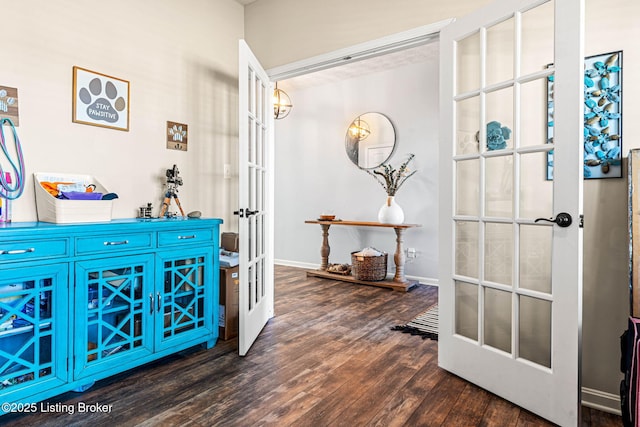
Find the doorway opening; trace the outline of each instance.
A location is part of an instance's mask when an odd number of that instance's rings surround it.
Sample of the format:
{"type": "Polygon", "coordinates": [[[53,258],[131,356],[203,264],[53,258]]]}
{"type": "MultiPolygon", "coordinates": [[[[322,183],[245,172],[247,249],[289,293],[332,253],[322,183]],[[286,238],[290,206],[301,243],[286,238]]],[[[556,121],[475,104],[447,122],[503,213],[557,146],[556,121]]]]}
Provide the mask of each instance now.
{"type": "MultiPolygon", "coordinates": [[[[397,142],[395,151],[389,162],[397,166],[411,154],[417,155],[411,165],[420,172],[406,182],[398,194],[397,200],[407,212],[404,222],[423,224],[405,235],[405,249],[411,248],[413,257],[407,258],[406,271],[408,278],[427,284],[437,284],[437,211],[437,182],[439,29],[451,21],[436,24],[419,28],[422,35],[418,38],[416,30],[386,38],[385,44],[374,48],[370,42],[358,55],[356,47],[314,58],[317,65],[310,64],[312,59],[266,71],[272,76],[291,77],[278,80],[278,84],[292,97],[293,109],[291,115],[275,123],[276,169],[275,176],[276,200],[275,239],[277,264],[313,269],[320,265],[320,234],[316,226],[305,225],[303,221],[318,218],[321,213],[334,213],[340,219],[376,220],[378,211],[387,195],[372,178],[352,164],[345,150],[345,136],[349,125],[355,117],[368,112],[377,112],[387,115],[396,128],[397,142]]],[[[350,263],[350,252],[372,245],[379,245],[378,249],[393,254],[396,247],[387,230],[345,229],[332,232],[331,263],[350,263]]]]}

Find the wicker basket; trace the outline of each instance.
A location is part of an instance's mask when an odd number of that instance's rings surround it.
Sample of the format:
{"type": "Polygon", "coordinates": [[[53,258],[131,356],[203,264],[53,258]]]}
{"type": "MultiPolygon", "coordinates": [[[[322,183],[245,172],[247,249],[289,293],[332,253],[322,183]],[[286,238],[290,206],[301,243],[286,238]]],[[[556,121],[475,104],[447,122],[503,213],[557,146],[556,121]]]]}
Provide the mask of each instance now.
{"type": "Polygon", "coordinates": [[[357,280],[368,281],[376,281],[385,280],[387,273],[387,253],[383,253],[379,256],[366,256],[354,255],[360,251],[351,252],[352,268],[352,274],[357,280]]]}

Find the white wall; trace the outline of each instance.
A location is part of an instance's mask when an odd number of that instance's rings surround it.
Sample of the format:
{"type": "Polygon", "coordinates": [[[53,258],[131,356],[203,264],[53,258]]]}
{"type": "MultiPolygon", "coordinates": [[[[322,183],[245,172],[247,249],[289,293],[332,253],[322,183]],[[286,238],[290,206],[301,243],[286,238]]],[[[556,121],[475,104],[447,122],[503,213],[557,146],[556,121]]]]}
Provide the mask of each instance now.
{"type": "MultiPolygon", "coordinates": [[[[278,66],[447,18],[461,16],[492,1],[458,0],[454,2],[401,0],[392,4],[384,0],[351,0],[347,2],[296,0],[261,0],[245,8],[246,38],[258,57],[267,68],[278,66]],[[273,30],[285,27],[285,33],[273,30]]],[[[619,369],[619,336],[626,328],[626,320],[629,313],[628,269],[627,195],[625,164],[622,179],[586,180],[585,185],[583,355],[583,386],[587,392],[583,397],[593,404],[606,406],[613,410],[618,408],[617,398],[621,376],[619,369]]],[[[624,50],[623,113],[623,154],[640,145],[633,136],[639,133],[640,122],[633,119],[640,114],[635,95],[640,93],[640,83],[634,76],[640,67],[640,52],[636,46],[636,40],[640,39],[640,27],[636,22],[640,12],[640,3],[626,0],[586,0],[586,56],[618,50],[624,50]]],[[[309,246],[315,246],[320,232],[304,237],[309,246]]],[[[288,196],[295,201],[305,191],[302,186],[288,196]]],[[[319,126],[310,122],[305,124],[315,132],[319,126]]],[[[299,175],[289,179],[303,180],[299,175]]],[[[300,141],[307,138],[300,134],[300,141]]]]}
{"type": "MultiPolygon", "coordinates": [[[[408,261],[405,271],[407,275],[420,277],[430,282],[437,279],[437,193],[438,89],[438,66],[437,43],[433,43],[431,56],[424,62],[299,90],[287,90],[287,81],[278,86],[288,92],[295,106],[287,118],[276,121],[276,166],[275,259],[289,263],[320,265],[321,228],[317,225],[304,224],[304,220],[315,219],[323,212],[332,211],[339,218],[347,220],[377,221],[377,212],[386,199],[386,192],[374,179],[351,163],[345,151],[345,135],[350,124],[358,115],[368,112],[380,112],[389,117],[396,129],[397,145],[390,163],[397,167],[413,152],[416,156],[409,166],[419,171],[406,181],[395,197],[405,212],[405,222],[422,224],[421,228],[407,230],[405,234],[405,248],[411,247],[417,250],[418,258],[408,261]]],[[[388,268],[393,271],[392,255],[395,251],[395,233],[390,229],[374,229],[333,226],[330,230],[331,263],[351,263],[350,253],[369,245],[390,253],[388,268]]]]}
{"type": "Polygon", "coordinates": [[[637,20],[640,15],[640,3],[621,0],[587,0],[586,16],[585,51],[586,56],[623,50],[623,67],[622,150],[624,158],[622,179],[608,179],[586,180],[584,184],[584,213],[585,217],[584,242],[583,357],[583,382],[585,387],[608,392],[617,395],[619,384],[619,337],[626,328],[629,313],[628,244],[628,198],[626,157],[630,149],[640,147],[640,141],[635,137],[640,131],[640,122],[636,119],[640,114],[640,105],[635,101],[640,93],[640,83],[634,78],[640,68],[640,52],[637,47],[640,31],[637,20]]]}
{"type": "Polygon", "coordinates": [[[114,204],[114,217],[134,217],[140,207],[152,201],[158,214],[162,198],[165,169],[177,164],[185,181],[178,194],[186,211],[200,210],[207,216],[227,218],[235,203],[237,180],[222,180],[223,163],[237,164],[237,40],[243,36],[243,7],[231,0],[187,0],[179,2],[170,0],[113,0],[107,3],[34,0],[4,2],[2,10],[2,67],[0,85],[18,88],[20,121],[18,130],[23,146],[28,178],[26,192],[14,205],[14,221],[36,220],[32,173],[41,171],[89,174],[96,176],[107,188],[121,197],[114,204]],[[126,132],[72,123],[72,69],[74,65],[130,81],[130,131],[126,132]],[[189,152],[181,152],[165,149],[166,120],[189,124],[189,152]]]}

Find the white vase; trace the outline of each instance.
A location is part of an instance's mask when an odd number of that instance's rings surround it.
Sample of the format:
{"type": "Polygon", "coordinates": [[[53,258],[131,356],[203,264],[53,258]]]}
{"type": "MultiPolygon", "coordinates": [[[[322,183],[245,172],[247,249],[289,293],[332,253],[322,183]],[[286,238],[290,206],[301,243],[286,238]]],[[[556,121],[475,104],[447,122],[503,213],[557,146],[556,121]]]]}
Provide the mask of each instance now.
{"type": "Polygon", "coordinates": [[[403,210],[395,201],[394,196],[388,196],[386,201],[380,209],[378,213],[378,220],[380,223],[395,224],[399,224],[403,223],[404,219],[404,214],[403,210]]]}

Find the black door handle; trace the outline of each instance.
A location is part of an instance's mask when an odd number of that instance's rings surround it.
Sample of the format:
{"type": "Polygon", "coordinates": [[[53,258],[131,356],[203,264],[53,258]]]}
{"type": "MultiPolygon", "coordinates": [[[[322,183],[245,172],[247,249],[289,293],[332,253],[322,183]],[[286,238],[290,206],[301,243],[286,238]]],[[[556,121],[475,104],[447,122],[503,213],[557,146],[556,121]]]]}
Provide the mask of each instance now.
{"type": "Polygon", "coordinates": [[[245,217],[247,218],[260,212],[258,211],[260,210],[255,210],[253,211],[248,208],[246,209],[242,208],[237,211],[234,211],[233,214],[235,215],[239,215],[240,218],[244,218],[245,217]]]}
{"type": "Polygon", "coordinates": [[[560,227],[569,227],[572,223],[572,219],[571,215],[565,212],[562,212],[557,215],[555,219],[539,218],[537,218],[534,222],[544,221],[551,222],[556,224],[560,227]]]}

